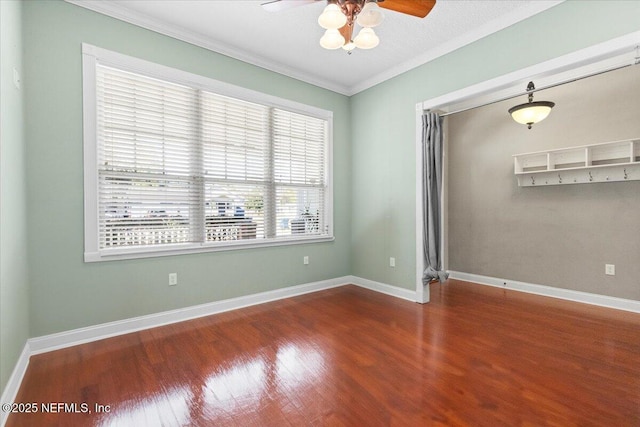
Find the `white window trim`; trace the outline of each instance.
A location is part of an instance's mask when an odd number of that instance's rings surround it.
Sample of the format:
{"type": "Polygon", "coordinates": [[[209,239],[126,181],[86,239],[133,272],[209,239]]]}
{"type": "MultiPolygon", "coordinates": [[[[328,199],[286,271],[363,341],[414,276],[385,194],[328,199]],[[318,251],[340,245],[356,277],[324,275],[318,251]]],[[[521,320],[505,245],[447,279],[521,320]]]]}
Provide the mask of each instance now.
{"type": "Polygon", "coordinates": [[[240,87],[205,77],[114,52],[83,43],[82,48],[83,84],[84,192],[84,262],[92,262],[176,255],[289,245],[334,241],[333,226],[333,112],[240,87]],[[162,245],[142,247],[112,248],[105,250],[99,249],[98,204],[97,122],[96,70],[98,64],[138,73],[171,82],[188,85],[238,99],[312,116],[327,120],[326,179],[325,217],[327,222],[327,236],[309,236],[281,237],[276,240],[260,241],[231,241],[222,245],[210,243],[193,243],[162,245]]]}

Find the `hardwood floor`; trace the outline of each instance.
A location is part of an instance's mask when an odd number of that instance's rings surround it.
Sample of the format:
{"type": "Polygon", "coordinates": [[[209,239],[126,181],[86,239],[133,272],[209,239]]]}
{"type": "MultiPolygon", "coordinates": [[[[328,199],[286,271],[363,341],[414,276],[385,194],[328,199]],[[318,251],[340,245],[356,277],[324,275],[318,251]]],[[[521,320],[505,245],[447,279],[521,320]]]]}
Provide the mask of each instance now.
{"type": "Polygon", "coordinates": [[[16,402],[38,404],[37,414],[11,414],[6,426],[306,426],[640,426],[640,315],[450,280],[446,285],[431,284],[432,303],[421,305],[351,286],[342,287],[68,348],[32,357],[16,402]],[[57,409],[59,413],[42,413],[43,409],[57,409]],[[54,402],[78,406],[45,405],[54,402]],[[105,405],[99,413],[96,404],[105,405]]]}

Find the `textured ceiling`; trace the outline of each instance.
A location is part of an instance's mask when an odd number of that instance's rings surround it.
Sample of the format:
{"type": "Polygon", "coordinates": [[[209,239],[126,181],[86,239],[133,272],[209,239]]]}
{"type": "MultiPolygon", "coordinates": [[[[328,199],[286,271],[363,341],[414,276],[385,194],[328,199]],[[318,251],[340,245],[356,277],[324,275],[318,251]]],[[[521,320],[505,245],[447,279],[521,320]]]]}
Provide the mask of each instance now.
{"type": "Polygon", "coordinates": [[[264,0],[249,1],[159,0],[114,0],[106,1],[84,0],[67,0],[72,3],[181,39],[212,50],[347,95],[351,95],[529,17],[562,2],[539,0],[439,0],[430,14],[422,19],[386,10],[384,22],[375,29],[381,41],[379,46],[371,50],[356,50],[349,56],[342,50],[329,51],[320,47],[318,42],[324,31],[316,22],[326,2],[318,1],[277,12],[267,12],[261,6],[264,0]]]}

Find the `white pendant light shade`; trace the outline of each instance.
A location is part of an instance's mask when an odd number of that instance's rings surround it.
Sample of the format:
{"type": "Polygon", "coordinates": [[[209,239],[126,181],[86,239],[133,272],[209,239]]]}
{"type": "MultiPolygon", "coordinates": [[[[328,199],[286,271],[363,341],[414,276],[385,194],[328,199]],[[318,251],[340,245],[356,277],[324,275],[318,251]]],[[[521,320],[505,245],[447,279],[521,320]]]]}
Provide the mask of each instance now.
{"type": "Polygon", "coordinates": [[[323,36],[320,40],[320,44],[323,48],[332,50],[337,49],[343,46],[345,42],[344,38],[337,29],[327,29],[323,36]]]}
{"type": "Polygon", "coordinates": [[[347,42],[342,46],[343,50],[347,51],[350,54],[356,47],[355,43],[352,41],[348,41],[350,42],[347,42]]]}
{"type": "Polygon", "coordinates": [[[357,23],[362,27],[368,28],[372,28],[377,26],[384,20],[384,15],[375,1],[372,1],[365,4],[361,11],[358,15],[357,19],[357,23]]]}
{"type": "Polygon", "coordinates": [[[379,39],[372,28],[362,28],[354,40],[355,46],[361,49],[371,49],[375,47],[379,44],[379,39]]]}
{"type": "Polygon", "coordinates": [[[344,14],[339,6],[335,3],[331,3],[326,6],[323,12],[318,19],[318,24],[322,27],[326,29],[331,29],[336,30],[344,26],[347,22],[347,18],[344,14]]]}
{"type": "Polygon", "coordinates": [[[531,125],[539,122],[545,119],[549,114],[555,103],[544,101],[533,102],[516,106],[509,110],[512,117],[515,121],[521,124],[531,125]]]}

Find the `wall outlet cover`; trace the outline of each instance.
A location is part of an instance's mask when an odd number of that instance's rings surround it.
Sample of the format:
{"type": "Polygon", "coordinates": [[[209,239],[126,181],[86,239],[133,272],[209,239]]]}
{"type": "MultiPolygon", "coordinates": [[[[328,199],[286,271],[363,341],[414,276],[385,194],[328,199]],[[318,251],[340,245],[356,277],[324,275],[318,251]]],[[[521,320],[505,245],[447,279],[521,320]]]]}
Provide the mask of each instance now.
{"type": "Polygon", "coordinates": [[[605,267],[605,274],[608,275],[615,275],[615,265],[611,264],[606,264],[605,267]]]}

